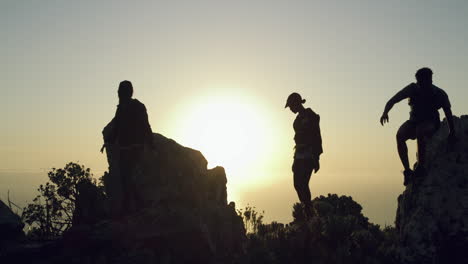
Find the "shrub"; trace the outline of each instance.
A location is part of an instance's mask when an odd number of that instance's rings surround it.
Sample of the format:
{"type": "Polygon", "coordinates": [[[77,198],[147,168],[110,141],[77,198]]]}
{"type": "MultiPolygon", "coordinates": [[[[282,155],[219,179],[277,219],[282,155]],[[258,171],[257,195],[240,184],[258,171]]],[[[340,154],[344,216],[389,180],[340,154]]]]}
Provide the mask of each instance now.
{"type": "Polygon", "coordinates": [[[241,209],[237,210],[238,215],[243,219],[244,226],[247,233],[256,233],[258,230],[259,226],[261,226],[263,222],[264,212],[264,211],[260,212],[256,211],[256,208],[249,205],[248,205],[243,209],[241,209]]]}
{"type": "Polygon", "coordinates": [[[294,204],[293,209],[293,222],[287,225],[274,222],[267,224],[259,223],[257,231],[248,235],[246,255],[243,263],[328,263],[391,264],[396,263],[396,236],[395,229],[389,226],[382,230],[379,226],[371,223],[362,213],[362,207],[350,197],[330,194],[326,197],[321,196],[314,199],[311,212],[305,213],[305,209],[302,204],[294,204]]]}
{"type": "Polygon", "coordinates": [[[29,235],[39,239],[52,239],[59,236],[71,227],[72,219],[75,206],[75,202],[77,197],[77,184],[86,181],[96,185],[96,181],[91,173],[90,169],[76,163],[70,162],[63,168],[52,168],[48,173],[48,177],[50,181],[38,188],[39,194],[33,199],[33,203],[27,205],[24,209],[22,215],[23,221],[30,226],[29,235]]]}

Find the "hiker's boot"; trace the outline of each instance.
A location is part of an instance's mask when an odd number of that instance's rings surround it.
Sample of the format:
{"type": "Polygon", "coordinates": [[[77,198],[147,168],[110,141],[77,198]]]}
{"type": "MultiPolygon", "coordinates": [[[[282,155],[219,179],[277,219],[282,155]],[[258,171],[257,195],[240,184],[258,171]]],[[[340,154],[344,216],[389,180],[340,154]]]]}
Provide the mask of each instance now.
{"type": "Polygon", "coordinates": [[[405,169],[403,173],[404,175],[404,186],[407,186],[412,180],[414,176],[414,172],[410,169],[405,169]]]}

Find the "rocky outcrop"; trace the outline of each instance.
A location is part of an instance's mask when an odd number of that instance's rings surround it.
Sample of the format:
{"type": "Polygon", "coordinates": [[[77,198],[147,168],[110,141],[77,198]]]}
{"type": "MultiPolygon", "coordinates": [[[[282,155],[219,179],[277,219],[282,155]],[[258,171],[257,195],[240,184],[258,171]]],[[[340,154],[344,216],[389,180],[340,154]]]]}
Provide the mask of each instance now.
{"type": "Polygon", "coordinates": [[[208,170],[206,160],[199,151],[184,147],[161,135],[153,134],[154,148],[145,147],[143,156],[130,177],[131,184],[124,184],[119,173],[119,156],[115,146],[107,146],[110,172],[103,178],[107,196],[104,202],[111,209],[110,218],[98,220],[93,217],[97,214],[85,212],[104,212],[106,208],[98,209],[102,199],[99,195],[91,195],[93,187],[84,185],[79,191],[80,195],[73,227],[65,236],[66,250],[70,251],[67,255],[81,255],[81,259],[88,261],[92,260],[101,263],[230,263],[238,255],[242,254],[242,243],[245,237],[245,232],[242,220],[236,213],[234,203],[227,204],[226,185],[227,181],[224,169],[220,167],[208,170]],[[133,199],[130,202],[123,199],[133,199]],[[133,195],[127,195],[129,191],[133,195]]]}
{"type": "Polygon", "coordinates": [[[78,183],[76,187],[78,193],[77,198],[75,202],[75,207],[72,219],[72,226],[85,225],[92,225],[97,223],[105,219],[110,215],[107,201],[104,193],[102,189],[101,189],[90,181],[85,180],[78,183]]]}
{"type": "Polygon", "coordinates": [[[9,244],[22,239],[24,236],[23,230],[24,226],[19,216],[12,211],[4,202],[0,200],[0,251],[9,244]]]}
{"type": "Polygon", "coordinates": [[[400,258],[402,263],[468,263],[468,115],[460,118],[454,118],[458,141],[454,144],[449,144],[447,140],[448,132],[446,121],[444,121],[438,132],[432,137],[427,147],[427,175],[417,179],[411,184],[406,189],[398,198],[398,206],[396,220],[396,227],[399,233],[400,258]]]}

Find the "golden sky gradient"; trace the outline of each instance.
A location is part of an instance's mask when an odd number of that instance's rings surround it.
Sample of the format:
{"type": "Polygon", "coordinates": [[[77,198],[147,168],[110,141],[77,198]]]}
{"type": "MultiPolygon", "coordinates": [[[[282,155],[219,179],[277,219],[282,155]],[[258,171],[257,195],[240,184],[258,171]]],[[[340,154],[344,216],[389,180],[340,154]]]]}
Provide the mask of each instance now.
{"type": "MultiPolygon", "coordinates": [[[[401,168],[395,145],[395,134],[400,124],[408,118],[408,106],[403,101],[390,112],[390,124],[382,128],[378,122],[385,103],[393,94],[414,80],[414,73],[419,67],[428,66],[435,70],[434,82],[449,94],[455,116],[468,113],[466,88],[468,63],[467,3],[460,1],[221,1],[140,1],[130,4],[126,1],[4,1],[0,3],[0,31],[2,35],[0,75],[2,82],[0,104],[0,197],[4,198],[9,188],[13,198],[24,204],[33,196],[38,184],[46,180],[46,171],[52,167],[63,167],[68,161],[77,161],[89,167],[99,176],[107,169],[105,156],[99,153],[102,129],[114,115],[117,103],[117,85],[124,79],[132,81],[135,88],[134,96],[146,105],[153,130],[204,153],[211,166],[222,165],[227,170],[229,199],[242,206],[248,203],[266,211],[266,220],[290,221],[293,204],[297,199],[292,183],[293,128],[294,115],[284,107],[286,96],[297,91],[307,99],[306,106],[320,114],[324,148],[320,172],[312,177],[310,184],[313,196],[330,193],[350,195],[363,206],[365,215],[378,224],[393,224],[397,196],[403,190],[401,168]]],[[[414,161],[414,143],[410,144],[410,159],[414,161]]]]}

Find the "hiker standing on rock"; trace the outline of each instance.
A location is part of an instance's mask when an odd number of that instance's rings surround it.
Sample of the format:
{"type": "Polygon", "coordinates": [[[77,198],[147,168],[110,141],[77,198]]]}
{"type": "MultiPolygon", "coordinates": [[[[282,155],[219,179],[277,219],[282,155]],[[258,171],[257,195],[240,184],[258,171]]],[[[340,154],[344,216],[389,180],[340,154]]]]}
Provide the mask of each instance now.
{"type": "Polygon", "coordinates": [[[294,138],[295,142],[294,162],[292,168],[294,176],[294,186],[300,200],[303,204],[306,210],[306,214],[310,211],[311,203],[311,194],[309,186],[310,177],[313,171],[317,173],[321,167],[319,162],[320,156],[323,152],[322,145],[322,141],[319,123],[320,121],[320,116],[310,109],[303,106],[306,100],[301,97],[298,93],[293,93],[287,98],[287,102],[285,108],[289,107],[292,112],[297,115],[297,116],[293,124],[295,134],[294,138]]]}
{"type": "Polygon", "coordinates": [[[105,143],[103,149],[106,145],[117,144],[119,151],[119,161],[118,168],[122,195],[121,208],[123,212],[129,211],[133,210],[136,202],[135,195],[137,191],[132,180],[132,173],[136,166],[142,155],[145,143],[152,146],[152,130],[148,120],[148,116],[144,104],[132,98],[133,92],[133,87],[130,81],[125,80],[120,83],[118,90],[119,102],[115,116],[109,125],[103,131],[105,143]]]}
{"type": "Polygon", "coordinates": [[[433,74],[432,70],[428,68],[422,68],[417,71],[415,75],[417,82],[409,84],[390,99],[387,103],[379,122],[383,125],[389,121],[388,113],[394,105],[404,99],[409,98],[409,104],[411,108],[410,119],[401,125],[397,133],[397,145],[400,158],[404,168],[404,185],[408,185],[414,176],[421,176],[425,174],[425,146],[429,138],[437,131],[440,126],[440,116],[438,110],[442,108],[447,119],[450,131],[449,138],[451,142],[455,141],[455,133],[451,105],[448,96],[444,91],[433,84],[432,76],[433,74]],[[414,172],[410,168],[408,157],[408,149],[406,143],[408,139],[417,139],[417,156],[418,160],[416,168],[414,172]]]}

